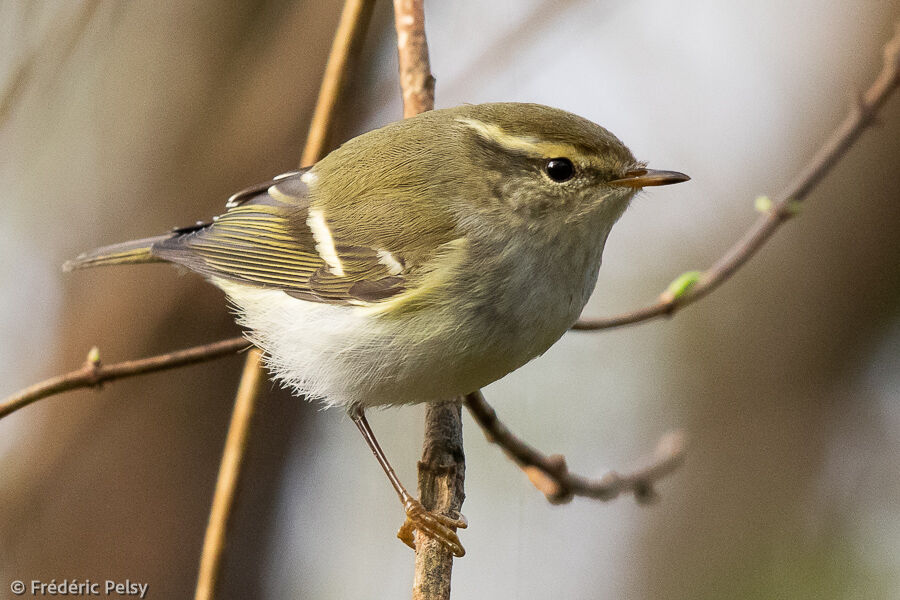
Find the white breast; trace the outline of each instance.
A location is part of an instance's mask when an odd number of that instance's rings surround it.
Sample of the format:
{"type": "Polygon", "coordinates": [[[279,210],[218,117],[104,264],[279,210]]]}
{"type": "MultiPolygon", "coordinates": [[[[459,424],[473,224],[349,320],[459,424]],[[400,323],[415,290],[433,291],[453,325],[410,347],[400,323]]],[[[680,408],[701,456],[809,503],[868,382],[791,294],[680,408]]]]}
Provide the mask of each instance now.
{"type": "Polygon", "coordinates": [[[265,352],[266,362],[276,379],[299,394],[322,400],[326,405],[367,406],[413,403],[445,399],[484,387],[541,354],[565,332],[578,315],[592,289],[599,263],[599,252],[578,251],[585,256],[563,262],[577,266],[577,272],[563,273],[557,268],[562,257],[546,251],[524,252],[520,249],[510,258],[500,253],[479,265],[481,272],[463,269],[469,275],[454,279],[446,304],[400,314],[385,315],[366,307],[316,303],[294,298],[279,290],[259,288],[218,279],[212,281],[225,291],[237,309],[240,323],[249,330],[248,338],[265,352]],[[496,287],[484,286],[485,281],[495,282],[496,287]],[[468,292],[480,288],[481,294],[468,292]]]}

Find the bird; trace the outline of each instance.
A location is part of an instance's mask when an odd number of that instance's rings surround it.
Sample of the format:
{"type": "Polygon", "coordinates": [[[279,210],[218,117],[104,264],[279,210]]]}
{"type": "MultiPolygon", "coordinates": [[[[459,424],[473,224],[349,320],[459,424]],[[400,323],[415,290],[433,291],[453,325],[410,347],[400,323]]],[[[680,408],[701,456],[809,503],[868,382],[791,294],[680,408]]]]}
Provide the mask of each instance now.
{"type": "Polygon", "coordinates": [[[365,417],[367,408],[442,401],[479,390],[541,355],[573,325],[594,290],[608,233],[641,188],[688,181],[684,173],[649,169],[610,130],[572,113],[538,104],[508,102],[466,105],[430,111],[372,130],[348,141],[310,167],[283,174],[232,195],[222,215],[156,236],[107,246],[80,255],[63,266],[65,271],[98,266],[167,262],[195,271],[224,291],[248,340],[261,349],[271,376],[294,393],[348,411],[400,496],[407,518],[398,536],[412,546],[415,531],[436,539],[459,557],[465,552],[454,529],[466,527],[465,518],[427,512],[396,477],[365,417]]]}

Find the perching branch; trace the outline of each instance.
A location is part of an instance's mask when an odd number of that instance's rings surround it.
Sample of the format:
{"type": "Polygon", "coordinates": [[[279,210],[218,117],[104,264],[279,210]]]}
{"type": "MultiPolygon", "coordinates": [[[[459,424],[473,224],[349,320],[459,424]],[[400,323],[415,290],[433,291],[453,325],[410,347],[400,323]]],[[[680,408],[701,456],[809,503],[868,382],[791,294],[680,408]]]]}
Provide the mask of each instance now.
{"type": "Polygon", "coordinates": [[[684,460],[685,444],[682,432],[672,432],[663,437],[658,444],[652,461],[648,466],[630,473],[622,474],[611,471],[597,479],[589,479],[569,471],[563,455],[544,455],[511,432],[499,419],[495,411],[485,400],[480,391],[465,396],[465,404],[470,413],[482,428],[487,439],[501,447],[514,462],[524,471],[536,488],[544,494],[551,503],[557,504],[568,503],[575,495],[601,500],[611,500],[625,493],[632,493],[639,502],[646,502],[655,499],[653,486],[655,482],[673,472],[684,460]]]}
{"type": "Polygon", "coordinates": [[[812,158],[796,176],[788,187],[777,195],[773,201],[763,198],[757,205],[765,213],[747,233],[708,269],[663,293],[655,303],[642,308],[611,317],[579,320],[572,328],[579,330],[593,330],[606,329],[639,322],[665,315],[671,315],[678,309],[694,302],[707,295],[728,279],[758,251],[782,224],[796,214],[796,208],[842,157],[867,127],[875,123],[875,116],[900,82],[900,24],[898,22],[894,36],[884,47],[883,67],[873,83],[858,99],[844,120],[833,132],[812,158]]]}
{"type": "MultiPolygon", "coordinates": [[[[253,413],[266,377],[261,361],[262,353],[255,347],[248,353],[236,398],[216,485],[209,520],[205,534],[195,596],[195,600],[210,600],[214,597],[228,532],[229,523],[237,491],[253,413]]],[[[325,155],[329,131],[332,127],[340,93],[345,82],[351,57],[361,46],[375,0],[346,0],[330,52],[306,142],[301,158],[301,167],[313,164],[325,155]]]]}
{"type": "MultiPolygon", "coordinates": [[[[452,516],[459,515],[464,500],[465,458],[464,459],[460,400],[426,405],[423,455],[418,467],[418,485],[419,499],[426,510],[452,516]]],[[[394,11],[398,50],[400,84],[402,93],[405,119],[434,108],[434,79],[431,73],[424,24],[424,0],[394,0],[394,11]]],[[[451,578],[453,555],[450,549],[427,536],[417,535],[415,542],[415,566],[413,592],[413,600],[444,600],[450,597],[451,578]]]]}
{"type": "Polygon", "coordinates": [[[424,28],[424,0],[394,0],[395,27],[397,34],[400,85],[403,101],[404,119],[434,109],[435,80],[431,73],[426,34],[424,28]]]}
{"type": "Polygon", "coordinates": [[[239,337],[150,357],[107,365],[101,363],[99,352],[96,348],[91,350],[85,363],[82,367],[71,372],[42,381],[4,399],[0,404],[0,419],[38,400],[72,390],[83,388],[98,387],[105,382],[161,371],[208,361],[234,354],[239,351],[250,347],[249,341],[239,337]]]}

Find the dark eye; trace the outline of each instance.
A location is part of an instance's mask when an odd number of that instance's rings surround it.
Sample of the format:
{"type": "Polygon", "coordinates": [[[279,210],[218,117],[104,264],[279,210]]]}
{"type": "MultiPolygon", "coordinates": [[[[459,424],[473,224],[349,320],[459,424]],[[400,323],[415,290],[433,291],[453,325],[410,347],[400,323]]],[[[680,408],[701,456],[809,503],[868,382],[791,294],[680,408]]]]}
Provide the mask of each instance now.
{"type": "Polygon", "coordinates": [[[569,180],[574,174],[574,167],[571,161],[566,158],[555,158],[549,160],[546,164],[545,169],[548,176],[554,181],[560,183],[569,180]]]}

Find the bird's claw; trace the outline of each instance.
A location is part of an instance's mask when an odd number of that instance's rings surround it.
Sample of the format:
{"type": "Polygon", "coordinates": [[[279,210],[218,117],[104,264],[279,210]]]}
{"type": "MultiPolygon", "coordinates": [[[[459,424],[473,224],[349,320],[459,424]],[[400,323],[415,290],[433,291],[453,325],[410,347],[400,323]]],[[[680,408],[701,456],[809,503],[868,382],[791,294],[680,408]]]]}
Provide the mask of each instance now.
{"type": "Polygon", "coordinates": [[[450,551],[457,558],[464,556],[465,551],[454,529],[459,528],[466,528],[468,524],[464,516],[460,513],[457,519],[440,514],[427,511],[418,500],[410,499],[403,504],[406,514],[406,520],[397,533],[398,538],[411,548],[415,550],[415,532],[419,532],[435,540],[450,551]]]}

